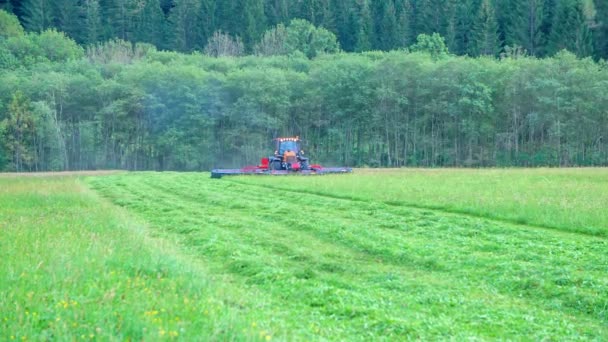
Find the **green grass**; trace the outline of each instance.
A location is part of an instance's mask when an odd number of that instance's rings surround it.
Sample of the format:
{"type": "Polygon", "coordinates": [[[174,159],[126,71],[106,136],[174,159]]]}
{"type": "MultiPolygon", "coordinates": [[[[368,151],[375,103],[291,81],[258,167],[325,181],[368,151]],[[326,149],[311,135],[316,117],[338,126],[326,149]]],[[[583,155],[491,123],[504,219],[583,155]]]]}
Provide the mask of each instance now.
{"type": "Polygon", "coordinates": [[[116,207],[102,200],[73,177],[42,178],[0,178],[0,340],[153,340],[162,339],[217,340],[231,339],[246,340],[264,339],[260,334],[265,325],[252,328],[250,322],[255,322],[256,312],[250,313],[247,297],[253,293],[228,285],[231,279],[210,275],[200,261],[188,257],[169,242],[151,237],[145,223],[134,219],[116,207]]]}
{"type": "Polygon", "coordinates": [[[445,211],[503,220],[515,223],[539,226],[608,237],[608,169],[589,168],[585,169],[424,169],[358,170],[351,176],[331,176],[330,180],[320,177],[286,177],[280,181],[270,178],[239,177],[238,182],[291,191],[313,193],[344,198],[445,211]]]}
{"type": "Polygon", "coordinates": [[[606,176],[599,170],[572,170],[406,171],[358,172],[352,175],[313,177],[243,177],[214,180],[205,173],[132,173],[90,178],[0,179],[0,278],[9,280],[0,284],[0,339],[90,338],[111,339],[260,340],[380,340],[427,339],[604,340],[608,338],[608,240],[598,232],[568,227],[566,218],[585,220],[576,210],[590,213],[586,226],[602,231],[608,227],[595,207],[607,208],[602,190],[606,176]],[[562,198],[549,200],[544,205],[553,215],[536,215],[533,210],[521,211],[511,218],[507,210],[532,205],[560,187],[562,198]],[[468,207],[485,190],[485,196],[504,196],[468,207]],[[556,219],[561,203],[566,203],[566,214],[556,219]],[[577,189],[576,184],[596,184],[599,190],[592,187],[577,189]],[[545,176],[549,185],[533,187],[545,176]],[[418,203],[407,189],[417,189],[418,203]],[[531,226],[509,222],[536,222],[531,226]]]}

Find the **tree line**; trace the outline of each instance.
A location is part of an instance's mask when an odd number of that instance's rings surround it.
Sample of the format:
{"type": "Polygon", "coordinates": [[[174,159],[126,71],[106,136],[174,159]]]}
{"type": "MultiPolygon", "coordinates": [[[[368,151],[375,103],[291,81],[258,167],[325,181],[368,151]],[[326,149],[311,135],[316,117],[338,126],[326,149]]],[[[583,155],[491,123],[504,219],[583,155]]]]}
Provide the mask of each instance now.
{"type": "Polygon", "coordinates": [[[306,0],[28,0],[0,0],[0,8],[16,14],[27,31],[39,33],[51,27],[63,32],[80,44],[87,45],[114,39],[152,44],[159,49],[185,52],[202,51],[215,33],[222,32],[242,41],[244,53],[255,54],[255,46],[266,32],[281,24],[285,25],[293,19],[304,19],[335,34],[342,49],[348,52],[359,52],[373,50],[389,51],[410,46],[419,34],[439,34],[446,38],[446,44],[451,52],[460,55],[478,56],[483,55],[499,56],[506,48],[519,49],[537,57],[551,56],[563,49],[567,49],[580,57],[608,58],[608,2],[603,0],[306,0]]]}
{"type": "Polygon", "coordinates": [[[272,56],[212,57],[199,53],[186,54],[156,49],[153,45],[114,40],[84,48],[62,33],[51,29],[38,33],[25,33],[15,18],[0,10],[0,170],[25,171],[96,169],[116,168],[136,170],[198,170],[252,164],[272,152],[271,139],[283,135],[298,135],[305,139],[305,150],[314,162],[358,166],[391,167],[412,166],[583,166],[608,164],[608,64],[563,51],[550,58],[539,59],[522,54],[516,49],[506,51],[501,58],[457,56],[449,54],[440,35],[423,35],[406,51],[319,54],[311,59],[303,52],[272,56]]]}

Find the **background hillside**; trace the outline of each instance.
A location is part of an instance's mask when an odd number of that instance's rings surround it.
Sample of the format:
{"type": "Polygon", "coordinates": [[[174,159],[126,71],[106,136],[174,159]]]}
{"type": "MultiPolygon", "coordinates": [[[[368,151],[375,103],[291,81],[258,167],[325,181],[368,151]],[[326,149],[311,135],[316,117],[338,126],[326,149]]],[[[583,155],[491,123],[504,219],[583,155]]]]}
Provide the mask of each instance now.
{"type": "Polygon", "coordinates": [[[345,51],[389,50],[407,47],[414,43],[418,34],[440,33],[445,38],[449,50],[458,55],[498,55],[507,46],[520,46],[533,56],[551,56],[562,49],[567,49],[580,56],[608,57],[608,2],[597,0],[309,0],[142,0],[1,0],[0,7],[17,15],[27,31],[39,32],[52,27],[62,31],[81,44],[90,44],[115,38],[133,42],[151,43],[158,48],[187,52],[202,49],[215,32],[219,30],[241,38],[247,52],[253,52],[255,45],[267,30],[281,23],[286,24],[293,18],[305,19],[334,33],[345,51]]]}

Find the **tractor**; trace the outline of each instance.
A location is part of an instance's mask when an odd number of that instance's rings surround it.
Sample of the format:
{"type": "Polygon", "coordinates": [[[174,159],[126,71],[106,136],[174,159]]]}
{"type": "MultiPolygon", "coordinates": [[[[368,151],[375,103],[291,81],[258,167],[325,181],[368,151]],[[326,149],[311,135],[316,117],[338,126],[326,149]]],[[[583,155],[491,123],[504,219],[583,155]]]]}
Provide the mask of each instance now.
{"type": "Polygon", "coordinates": [[[316,175],[336,173],[348,173],[352,172],[352,168],[342,167],[333,167],[327,168],[317,164],[310,164],[308,158],[304,156],[304,152],[301,147],[301,140],[297,137],[283,137],[274,139],[275,145],[275,151],[273,155],[262,158],[259,165],[250,166],[246,166],[240,169],[213,169],[211,172],[211,178],[220,178],[226,175],[286,175],[291,174],[312,175],[316,175]]]}

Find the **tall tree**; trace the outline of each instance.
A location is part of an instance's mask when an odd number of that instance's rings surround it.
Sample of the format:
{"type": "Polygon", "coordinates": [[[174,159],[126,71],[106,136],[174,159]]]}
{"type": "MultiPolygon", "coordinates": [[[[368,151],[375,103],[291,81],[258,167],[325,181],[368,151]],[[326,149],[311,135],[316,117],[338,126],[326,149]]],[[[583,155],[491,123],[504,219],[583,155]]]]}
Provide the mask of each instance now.
{"type": "Polygon", "coordinates": [[[25,29],[29,31],[40,32],[52,26],[52,1],[48,0],[24,0],[21,5],[22,18],[25,29]]]}
{"type": "Polygon", "coordinates": [[[247,47],[252,47],[259,40],[266,28],[263,0],[245,0],[243,24],[244,24],[242,35],[244,42],[247,47]]]}
{"type": "Polygon", "coordinates": [[[383,50],[390,50],[394,48],[397,44],[398,37],[397,36],[398,32],[396,11],[395,6],[393,0],[389,0],[385,2],[383,10],[382,18],[379,24],[376,34],[378,37],[379,48],[383,50]]]}
{"type": "Polygon", "coordinates": [[[396,47],[406,47],[412,44],[414,39],[413,38],[411,23],[412,23],[411,17],[413,12],[413,9],[411,0],[397,0],[396,3],[397,17],[396,42],[396,47]]]}
{"type": "Polygon", "coordinates": [[[372,46],[373,36],[373,21],[368,1],[366,0],[361,0],[360,3],[358,29],[357,40],[356,44],[355,51],[366,51],[371,50],[372,46]]]}
{"type": "Polygon", "coordinates": [[[20,90],[13,94],[12,99],[8,107],[8,117],[2,121],[4,135],[2,139],[5,145],[5,150],[9,153],[13,170],[18,172],[23,171],[30,171],[34,161],[33,142],[35,134],[34,120],[30,101],[20,90]]]}
{"type": "Polygon", "coordinates": [[[265,14],[268,21],[268,26],[275,26],[280,23],[285,23],[289,21],[290,15],[290,0],[267,0],[265,3],[265,14]]]}
{"type": "Polygon", "coordinates": [[[80,18],[80,9],[79,0],[55,0],[52,7],[53,19],[53,27],[63,32],[74,39],[78,42],[84,42],[86,38],[82,34],[80,18]]]}
{"type": "Polygon", "coordinates": [[[194,50],[202,47],[205,42],[201,39],[200,34],[201,33],[199,16],[200,2],[199,0],[176,0],[175,5],[171,10],[168,21],[169,21],[169,27],[172,39],[171,47],[176,50],[185,52],[194,50]]]}
{"type": "Polygon", "coordinates": [[[599,58],[608,59],[608,1],[596,1],[597,17],[597,26],[595,30],[595,39],[596,47],[595,45],[596,56],[599,58]]]}
{"type": "Polygon", "coordinates": [[[453,17],[450,20],[450,29],[448,32],[447,41],[450,51],[460,55],[468,53],[475,48],[473,46],[475,40],[473,36],[474,18],[469,13],[476,13],[475,0],[467,0],[461,2],[456,5],[453,17]]]}
{"type": "Polygon", "coordinates": [[[495,12],[490,0],[482,0],[473,25],[473,30],[472,37],[474,41],[469,47],[470,48],[469,53],[474,56],[483,55],[488,55],[493,56],[497,55],[500,47],[498,33],[498,26],[495,15],[495,12]]]}
{"type": "Polygon", "coordinates": [[[105,0],[101,3],[103,11],[104,39],[118,38],[124,40],[133,40],[134,13],[138,5],[138,0],[105,0]]]}
{"type": "Polygon", "coordinates": [[[593,51],[593,43],[590,29],[586,20],[583,4],[581,0],[562,0],[558,5],[555,19],[549,40],[549,51],[553,53],[566,49],[581,57],[591,55],[593,51]]]}
{"type": "Polygon", "coordinates": [[[163,42],[164,15],[159,0],[147,0],[142,2],[137,3],[133,13],[133,19],[134,23],[133,28],[133,40],[137,42],[144,42],[153,44],[157,46],[162,46],[163,42]]]}
{"type": "Polygon", "coordinates": [[[218,25],[216,15],[217,2],[214,0],[201,0],[200,10],[201,32],[201,39],[204,41],[208,41],[208,40],[218,28],[218,25]]]}
{"type": "Polygon", "coordinates": [[[522,47],[526,49],[531,55],[537,55],[545,39],[542,32],[543,14],[543,6],[544,4],[542,0],[524,0],[524,13],[522,23],[521,21],[522,28],[519,32],[519,38],[522,47]]]}
{"type": "Polygon", "coordinates": [[[100,10],[99,0],[85,0],[82,4],[83,22],[85,30],[83,39],[85,43],[89,44],[93,44],[99,41],[102,33],[101,8],[100,10]]]}
{"type": "Polygon", "coordinates": [[[543,40],[540,48],[539,55],[546,56],[553,53],[550,46],[549,41],[550,37],[552,33],[554,24],[556,20],[557,6],[558,0],[543,0],[543,9],[541,29],[541,36],[543,40]]]}
{"type": "Polygon", "coordinates": [[[332,13],[332,17],[329,23],[324,24],[325,28],[335,33],[339,40],[343,49],[347,51],[354,51],[357,44],[357,39],[359,32],[359,13],[355,4],[354,0],[330,0],[329,5],[332,13]]]}

